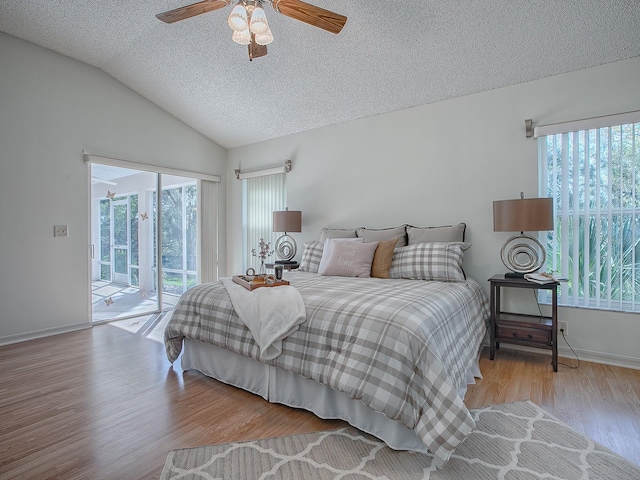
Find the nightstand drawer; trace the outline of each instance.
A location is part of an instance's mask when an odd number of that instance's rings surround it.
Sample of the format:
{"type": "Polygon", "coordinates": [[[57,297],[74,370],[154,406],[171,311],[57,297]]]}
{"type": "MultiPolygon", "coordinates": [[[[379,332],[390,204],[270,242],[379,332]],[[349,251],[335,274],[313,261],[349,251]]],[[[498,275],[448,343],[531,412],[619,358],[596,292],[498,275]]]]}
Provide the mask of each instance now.
{"type": "Polygon", "coordinates": [[[507,340],[534,343],[548,345],[552,345],[551,331],[532,328],[518,327],[520,326],[501,325],[497,324],[496,327],[496,340],[498,341],[502,339],[507,340]]]}

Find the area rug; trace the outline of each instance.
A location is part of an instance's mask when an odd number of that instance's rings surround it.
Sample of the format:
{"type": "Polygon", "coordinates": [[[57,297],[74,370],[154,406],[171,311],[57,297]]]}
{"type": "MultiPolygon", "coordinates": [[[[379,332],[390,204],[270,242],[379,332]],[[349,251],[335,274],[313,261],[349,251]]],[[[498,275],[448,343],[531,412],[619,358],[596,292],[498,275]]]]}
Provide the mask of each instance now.
{"type": "Polygon", "coordinates": [[[394,451],[378,440],[351,427],[336,430],[243,442],[176,450],[169,453],[160,480],[179,479],[249,479],[271,480],[280,479],[301,480],[305,479],[322,480],[336,479],[349,480],[382,479],[397,480],[413,479],[434,480],[501,479],[510,480],[567,479],[640,480],[640,468],[602,446],[578,433],[530,402],[526,401],[471,410],[477,424],[476,429],[457,449],[446,465],[440,471],[433,468],[430,455],[394,451]]]}

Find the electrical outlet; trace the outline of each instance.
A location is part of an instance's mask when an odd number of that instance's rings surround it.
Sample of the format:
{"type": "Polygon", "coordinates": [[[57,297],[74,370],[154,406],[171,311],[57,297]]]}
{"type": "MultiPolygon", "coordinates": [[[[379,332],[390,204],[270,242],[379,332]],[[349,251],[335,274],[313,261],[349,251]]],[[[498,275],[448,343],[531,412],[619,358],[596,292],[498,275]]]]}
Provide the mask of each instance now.
{"type": "Polygon", "coordinates": [[[558,331],[560,334],[562,330],[564,334],[564,336],[568,336],[568,322],[560,321],[558,323],[558,331]]]}
{"type": "Polygon", "coordinates": [[[55,225],[54,228],[54,237],[67,237],[68,235],[68,226],[66,225],[55,225]]]}

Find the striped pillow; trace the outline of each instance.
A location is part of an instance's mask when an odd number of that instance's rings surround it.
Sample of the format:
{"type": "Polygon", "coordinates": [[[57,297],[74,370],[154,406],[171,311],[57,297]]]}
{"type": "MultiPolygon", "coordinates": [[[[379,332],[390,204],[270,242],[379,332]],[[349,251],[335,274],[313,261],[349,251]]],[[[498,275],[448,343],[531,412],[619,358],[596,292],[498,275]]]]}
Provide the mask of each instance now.
{"type": "Polygon", "coordinates": [[[390,278],[398,278],[420,280],[430,280],[448,282],[464,281],[466,277],[462,267],[465,251],[472,245],[462,242],[431,242],[409,245],[405,247],[396,248],[393,255],[390,271],[390,278]]]}

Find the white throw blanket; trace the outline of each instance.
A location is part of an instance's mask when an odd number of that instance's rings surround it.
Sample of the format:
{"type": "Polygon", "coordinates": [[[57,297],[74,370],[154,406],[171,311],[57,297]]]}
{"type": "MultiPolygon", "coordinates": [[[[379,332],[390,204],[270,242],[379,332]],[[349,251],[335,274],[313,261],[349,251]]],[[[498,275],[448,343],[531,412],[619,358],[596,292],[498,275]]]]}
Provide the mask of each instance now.
{"type": "Polygon", "coordinates": [[[261,360],[270,360],[280,355],[282,351],[282,340],[297,330],[300,324],[306,320],[306,310],[301,294],[292,286],[262,287],[250,291],[237,284],[230,278],[220,278],[230,297],[233,307],[243,324],[247,326],[260,349],[261,360]]]}

